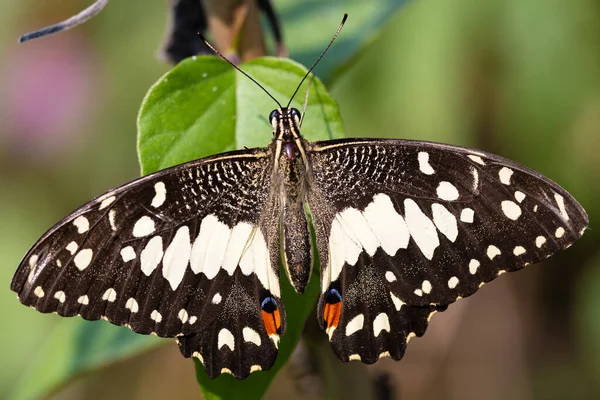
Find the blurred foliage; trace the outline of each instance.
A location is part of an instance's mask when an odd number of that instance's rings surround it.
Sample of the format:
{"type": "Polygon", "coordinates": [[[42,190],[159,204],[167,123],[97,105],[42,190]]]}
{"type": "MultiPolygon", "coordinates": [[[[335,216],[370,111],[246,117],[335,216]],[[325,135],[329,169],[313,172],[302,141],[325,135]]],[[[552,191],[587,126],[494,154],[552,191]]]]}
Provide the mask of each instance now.
{"type": "MultiPolygon", "coordinates": [[[[385,370],[401,398],[485,398],[509,398],[530,399],[600,398],[600,238],[594,222],[600,215],[600,54],[600,5],[594,0],[553,1],[537,0],[414,0],[393,13],[401,1],[344,1],[334,2],[283,0],[273,2],[280,13],[291,57],[308,66],[330,37],[345,10],[351,13],[347,25],[317,74],[335,85],[329,88],[340,107],[346,136],[402,137],[447,142],[496,152],[538,170],[570,191],[588,210],[592,227],[577,245],[537,267],[497,280],[512,283],[513,291],[493,291],[502,285],[496,281],[468,300],[443,314],[435,317],[425,337],[411,343],[403,362],[378,364],[369,370],[373,375],[385,370]],[[488,317],[498,322],[494,330],[485,330],[486,322],[469,320],[489,315],[494,305],[512,302],[521,318],[509,318],[510,310],[488,317]],[[477,358],[475,343],[484,348],[503,348],[503,359],[477,358]],[[472,327],[472,333],[453,334],[445,314],[454,316],[460,325],[472,327]],[[434,351],[442,357],[433,367],[428,363],[434,351]],[[506,337],[518,337],[524,346],[514,346],[506,337]],[[509,359],[518,361],[516,382],[509,359]]],[[[0,397],[5,397],[25,374],[51,375],[53,370],[67,371],[73,348],[47,353],[53,362],[42,368],[35,363],[45,342],[81,329],[110,324],[68,320],[35,312],[20,305],[7,287],[22,254],[50,225],[90,198],[139,175],[136,153],[135,126],[137,111],[147,89],[169,68],[154,59],[164,32],[165,2],[111,2],[104,12],[86,25],[63,34],[19,46],[15,39],[26,31],[62,19],[81,7],[81,1],[38,1],[0,2],[0,235],[0,280],[5,283],[0,293],[4,322],[1,332],[0,397]]],[[[196,396],[198,390],[191,362],[182,359],[174,343],[167,346],[76,380],[53,398],[151,398],[196,396]]],[[[278,375],[266,397],[292,396],[298,389],[289,378],[290,367],[278,375]]],[[[307,125],[302,133],[313,138],[327,138],[327,134],[307,125]]],[[[341,375],[356,366],[335,364],[341,375]]],[[[272,107],[267,97],[262,113],[266,119],[272,107]]],[[[264,144],[270,139],[270,129],[264,131],[264,144]]]]}

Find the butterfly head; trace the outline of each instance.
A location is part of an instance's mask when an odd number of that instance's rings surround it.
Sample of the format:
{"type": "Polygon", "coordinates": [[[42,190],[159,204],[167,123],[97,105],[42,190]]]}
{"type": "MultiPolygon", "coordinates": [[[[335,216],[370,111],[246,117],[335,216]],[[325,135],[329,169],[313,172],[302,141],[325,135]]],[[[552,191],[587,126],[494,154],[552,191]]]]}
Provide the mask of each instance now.
{"type": "Polygon", "coordinates": [[[291,142],[300,137],[299,126],[301,118],[300,112],[295,108],[288,108],[282,107],[272,111],[269,116],[269,119],[273,128],[273,134],[276,139],[285,142],[291,142]]]}
{"type": "Polygon", "coordinates": [[[294,159],[297,154],[297,146],[295,142],[301,137],[299,127],[301,120],[301,113],[295,108],[281,107],[272,111],[269,116],[269,119],[273,127],[273,135],[276,140],[282,142],[286,158],[290,160],[294,159]]]}

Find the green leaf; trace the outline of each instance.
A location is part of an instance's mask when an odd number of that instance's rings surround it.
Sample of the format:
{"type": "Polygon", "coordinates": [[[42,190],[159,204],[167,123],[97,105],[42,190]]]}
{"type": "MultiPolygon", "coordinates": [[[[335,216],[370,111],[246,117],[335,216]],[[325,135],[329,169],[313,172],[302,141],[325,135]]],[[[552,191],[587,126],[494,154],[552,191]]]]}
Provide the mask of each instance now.
{"type": "MultiPolygon", "coordinates": [[[[270,111],[278,106],[256,84],[235,70],[224,61],[215,57],[197,57],[182,62],[156,83],[149,91],[142,105],[138,119],[139,133],[138,143],[142,173],[147,174],[163,168],[220,152],[243,147],[266,146],[271,138],[272,128],[268,118],[270,111]]],[[[306,319],[313,309],[319,291],[318,272],[313,271],[313,276],[302,297],[296,294],[281,271],[282,297],[287,315],[287,329],[281,340],[277,360],[273,368],[269,371],[255,373],[243,381],[239,381],[228,375],[223,375],[213,380],[208,378],[202,365],[196,360],[197,379],[201,386],[205,398],[238,398],[253,399],[262,397],[276,373],[288,359],[300,336],[306,319]]],[[[255,79],[284,106],[305,74],[306,69],[293,61],[275,58],[260,58],[239,66],[255,79]]],[[[337,105],[320,81],[315,78],[310,87],[306,116],[303,122],[302,133],[309,140],[338,138],[342,136],[342,125],[337,105]]],[[[293,100],[292,106],[302,110],[307,86],[306,82],[293,100]]]]}

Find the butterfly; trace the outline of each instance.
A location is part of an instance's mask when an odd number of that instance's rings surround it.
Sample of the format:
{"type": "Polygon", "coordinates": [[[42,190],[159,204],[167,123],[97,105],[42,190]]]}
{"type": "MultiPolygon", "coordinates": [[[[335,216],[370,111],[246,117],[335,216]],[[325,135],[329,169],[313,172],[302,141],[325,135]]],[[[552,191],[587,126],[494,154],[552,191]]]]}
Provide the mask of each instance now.
{"type": "Polygon", "coordinates": [[[541,174],[500,156],[462,147],[415,140],[379,139],[343,139],[309,142],[301,136],[302,113],[288,104],[269,113],[274,136],[267,147],[232,151],[171,167],[132,181],[95,198],[57,223],[27,252],[10,284],[22,303],[44,313],[55,312],[63,316],[80,316],[88,320],[104,319],[137,332],[176,339],[183,356],[198,358],[211,378],[227,373],[241,379],[256,371],[269,369],[276,359],[280,337],[285,333],[286,317],[280,286],[280,262],[295,291],[302,294],[310,278],[315,248],[320,258],[320,290],[316,313],[336,355],[343,361],[359,360],[371,364],[383,357],[401,359],[411,338],[424,335],[430,317],[505,272],[519,270],[573,244],[584,232],[589,221],[585,210],[569,193],[541,174]],[[311,224],[316,240],[311,239],[311,224]]]}

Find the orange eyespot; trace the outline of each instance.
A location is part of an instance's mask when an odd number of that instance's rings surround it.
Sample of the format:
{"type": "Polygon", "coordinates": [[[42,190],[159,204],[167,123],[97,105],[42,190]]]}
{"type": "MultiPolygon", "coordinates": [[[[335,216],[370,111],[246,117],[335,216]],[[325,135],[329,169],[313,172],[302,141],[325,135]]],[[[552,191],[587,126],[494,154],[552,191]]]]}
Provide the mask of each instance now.
{"type": "Polygon", "coordinates": [[[325,304],[323,316],[326,326],[326,328],[337,327],[340,319],[342,307],[342,303],[341,301],[334,304],[325,304]]]}
{"type": "Polygon", "coordinates": [[[342,297],[338,290],[334,287],[330,287],[330,288],[327,292],[325,300],[325,304],[323,312],[323,320],[325,323],[327,329],[331,328],[335,328],[338,326],[341,315],[342,305],[342,297]]]}
{"type": "Polygon", "coordinates": [[[279,310],[275,310],[271,313],[262,311],[262,316],[263,322],[265,326],[266,331],[269,336],[274,335],[279,335],[281,326],[281,322],[279,310]]]}
{"type": "Polygon", "coordinates": [[[281,331],[281,317],[278,308],[276,300],[271,296],[267,296],[261,303],[261,313],[264,325],[268,335],[279,335],[281,331]]]}

